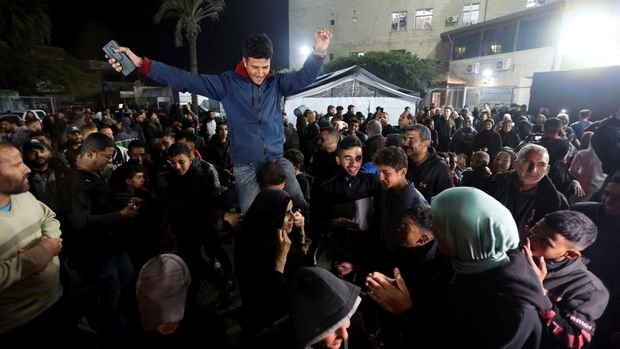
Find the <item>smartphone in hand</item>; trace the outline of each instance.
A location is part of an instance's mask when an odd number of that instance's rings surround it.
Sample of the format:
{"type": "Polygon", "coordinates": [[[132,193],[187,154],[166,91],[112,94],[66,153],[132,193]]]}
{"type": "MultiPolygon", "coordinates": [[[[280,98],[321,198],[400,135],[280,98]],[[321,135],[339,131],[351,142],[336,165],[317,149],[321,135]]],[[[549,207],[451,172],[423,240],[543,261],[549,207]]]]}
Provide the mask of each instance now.
{"type": "Polygon", "coordinates": [[[136,67],[126,54],[114,51],[120,46],[115,40],[111,40],[102,48],[105,53],[108,57],[113,58],[119,63],[121,64],[122,70],[123,75],[127,76],[136,69],[136,67]]]}

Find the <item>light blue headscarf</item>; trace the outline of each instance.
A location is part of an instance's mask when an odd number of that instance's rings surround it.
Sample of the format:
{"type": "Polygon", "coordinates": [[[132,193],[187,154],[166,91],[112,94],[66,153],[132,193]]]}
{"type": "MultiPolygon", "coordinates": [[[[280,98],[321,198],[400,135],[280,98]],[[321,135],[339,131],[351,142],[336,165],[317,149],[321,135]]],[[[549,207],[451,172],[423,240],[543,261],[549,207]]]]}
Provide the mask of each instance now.
{"type": "Polygon", "coordinates": [[[457,273],[468,274],[480,273],[508,263],[510,260],[506,252],[517,247],[519,242],[519,236],[517,226],[509,210],[499,202],[482,191],[474,188],[464,187],[459,187],[446,190],[434,197],[431,202],[432,218],[440,233],[444,238],[453,255],[452,260],[453,267],[457,273]]]}

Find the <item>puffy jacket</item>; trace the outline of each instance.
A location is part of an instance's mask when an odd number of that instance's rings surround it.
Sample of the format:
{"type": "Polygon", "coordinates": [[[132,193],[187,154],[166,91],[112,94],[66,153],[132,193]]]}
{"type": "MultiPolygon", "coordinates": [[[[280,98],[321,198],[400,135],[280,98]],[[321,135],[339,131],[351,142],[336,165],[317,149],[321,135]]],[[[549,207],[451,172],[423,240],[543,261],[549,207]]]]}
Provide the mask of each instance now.
{"type": "Polygon", "coordinates": [[[283,152],[284,134],[282,119],[282,98],[298,91],[315,81],[322,65],[322,57],[317,55],[310,55],[301,70],[293,73],[270,73],[263,83],[259,86],[252,83],[241,61],[234,71],[228,71],[218,75],[196,74],[145,58],[140,71],[157,82],[168,85],[180,91],[195,93],[221,102],[228,116],[229,136],[231,144],[231,156],[233,164],[238,165],[263,162],[282,157],[283,152]]]}

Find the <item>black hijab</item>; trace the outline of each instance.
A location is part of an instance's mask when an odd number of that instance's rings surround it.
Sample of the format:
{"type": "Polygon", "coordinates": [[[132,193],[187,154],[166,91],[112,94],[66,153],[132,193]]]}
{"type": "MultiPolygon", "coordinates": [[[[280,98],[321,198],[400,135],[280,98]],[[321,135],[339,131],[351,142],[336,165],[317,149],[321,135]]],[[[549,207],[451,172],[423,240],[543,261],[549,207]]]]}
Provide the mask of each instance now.
{"type": "Polygon", "coordinates": [[[282,226],[286,213],[288,204],[293,199],[286,191],[275,189],[263,189],[256,197],[244,217],[241,234],[242,237],[246,237],[253,241],[275,242],[276,233],[282,226]]]}

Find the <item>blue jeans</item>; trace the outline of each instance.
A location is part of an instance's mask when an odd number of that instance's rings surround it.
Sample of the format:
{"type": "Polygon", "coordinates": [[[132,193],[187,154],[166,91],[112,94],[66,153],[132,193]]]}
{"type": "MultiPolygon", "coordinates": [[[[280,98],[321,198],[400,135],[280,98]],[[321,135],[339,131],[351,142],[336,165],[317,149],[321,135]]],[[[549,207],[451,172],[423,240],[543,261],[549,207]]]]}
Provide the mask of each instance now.
{"type": "MultiPolygon", "coordinates": [[[[245,214],[260,191],[260,188],[256,176],[256,170],[260,167],[261,163],[248,163],[250,164],[234,165],[234,172],[237,194],[241,213],[245,214]]],[[[285,171],[286,177],[285,190],[292,196],[294,207],[305,211],[307,205],[295,174],[295,170],[291,162],[283,157],[275,160],[285,171]]]]}

